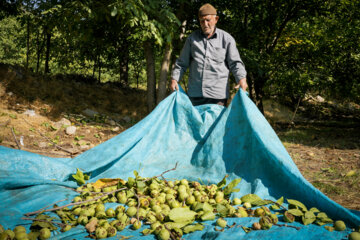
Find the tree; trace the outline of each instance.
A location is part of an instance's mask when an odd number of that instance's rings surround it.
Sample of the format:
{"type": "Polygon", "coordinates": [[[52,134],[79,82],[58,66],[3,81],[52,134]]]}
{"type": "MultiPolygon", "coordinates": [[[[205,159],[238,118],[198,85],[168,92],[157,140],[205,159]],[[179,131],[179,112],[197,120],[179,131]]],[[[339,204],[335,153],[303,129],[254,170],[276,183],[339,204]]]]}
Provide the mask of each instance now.
{"type": "Polygon", "coordinates": [[[220,19],[219,26],[224,28],[233,34],[239,45],[240,51],[247,68],[250,95],[261,111],[263,112],[262,100],[264,96],[264,89],[265,85],[270,78],[273,67],[271,63],[274,55],[274,51],[288,24],[297,20],[302,16],[315,14],[315,10],[319,8],[322,3],[312,0],[293,0],[289,1],[271,0],[265,1],[244,1],[240,2],[236,1],[224,2],[219,1],[218,4],[220,19]]]}

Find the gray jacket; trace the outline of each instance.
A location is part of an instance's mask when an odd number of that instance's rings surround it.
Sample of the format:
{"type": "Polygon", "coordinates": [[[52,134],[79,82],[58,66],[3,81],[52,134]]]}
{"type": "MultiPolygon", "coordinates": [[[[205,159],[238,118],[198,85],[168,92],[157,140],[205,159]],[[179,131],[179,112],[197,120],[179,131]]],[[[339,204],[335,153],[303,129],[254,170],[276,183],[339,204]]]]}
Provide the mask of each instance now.
{"type": "Polygon", "coordinates": [[[222,99],[229,98],[229,83],[228,79],[230,70],[232,72],[237,82],[241,79],[246,77],[246,71],[243,63],[240,57],[234,38],[228,33],[216,27],[215,33],[209,39],[202,33],[201,29],[194,31],[187,39],[179,57],[176,62],[172,74],[172,78],[178,81],[180,81],[187,69],[190,68],[188,86],[188,95],[191,97],[202,97],[218,99],[222,99]]]}

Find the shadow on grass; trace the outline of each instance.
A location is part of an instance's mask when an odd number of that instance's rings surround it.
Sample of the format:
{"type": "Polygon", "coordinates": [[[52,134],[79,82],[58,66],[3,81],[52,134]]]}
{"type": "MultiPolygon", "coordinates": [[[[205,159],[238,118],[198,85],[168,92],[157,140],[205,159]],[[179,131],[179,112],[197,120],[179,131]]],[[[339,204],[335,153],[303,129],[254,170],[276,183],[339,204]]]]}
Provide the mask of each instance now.
{"type": "Polygon", "coordinates": [[[333,127],[329,127],[313,126],[309,124],[308,126],[299,126],[291,128],[276,128],[275,130],[279,137],[283,143],[287,143],[300,144],[310,146],[323,148],[348,149],[360,149],[360,127],[352,126],[347,128],[343,127],[339,128],[333,127]]]}

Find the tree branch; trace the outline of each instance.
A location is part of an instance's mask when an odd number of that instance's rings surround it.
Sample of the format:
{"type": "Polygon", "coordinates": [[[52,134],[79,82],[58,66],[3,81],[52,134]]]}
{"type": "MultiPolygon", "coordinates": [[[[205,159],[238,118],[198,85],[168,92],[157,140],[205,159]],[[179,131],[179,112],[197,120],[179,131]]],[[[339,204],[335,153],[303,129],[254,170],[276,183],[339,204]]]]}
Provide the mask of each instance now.
{"type": "MultiPolygon", "coordinates": [[[[71,154],[72,157],[75,153],[72,152],[59,146],[56,144],[50,139],[43,134],[37,129],[35,130],[43,137],[47,140],[57,148],[70,154],[71,154]]],[[[22,119],[28,124],[35,129],[35,127],[24,118],[22,119]]]]}
{"type": "Polygon", "coordinates": [[[42,219],[30,218],[23,217],[20,219],[24,220],[37,221],[41,222],[45,222],[53,224],[56,224],[62,227],[65,227],[66,225],[67,224],[59,223],[55,222],[42,219]]]}
{"type": "Polygon", "coordinates": [[[272,52],[276,45],[280,37],[288,22],[296,15],[297,7],[298,6],[294,6],[293,9],[292,9],[288,12],[287,13],[285,17],[278,30],[276,35],[273,39],[270,45],[271,46],[267,46],[266,49],[268,53],[272,52]]]}
{"type": "Polygon", "coordinates": [[[85,203],[86,203],[100,199],[105,196],[110,195],[116,192],[127,189],[128,188],[122,188],[106,193],[105,193],[95,198],[88,200],[72,203],[67,204],[63,206],[61,206],[46,210],[42,210],[42,209],[32,212],[26,213],[23,215],[28,216],[29,216],[44,212],[51,212],[55,211],[71,206],[81,205],[85,203]]]}
{"type": "Polygon", "coordinates": [[[294,229],[299,230],[302,228],[298,227],[285,224],[274,224],[276,226],[283,227],[296,228],[294,229]]]}
{"type": "Polygon", "coordinates": [[[11,129],[13,137],[14,137],[16,143],[19,150],[21,150],[21,148],[19,144],[15,135],[13,127],[11,129]]]}

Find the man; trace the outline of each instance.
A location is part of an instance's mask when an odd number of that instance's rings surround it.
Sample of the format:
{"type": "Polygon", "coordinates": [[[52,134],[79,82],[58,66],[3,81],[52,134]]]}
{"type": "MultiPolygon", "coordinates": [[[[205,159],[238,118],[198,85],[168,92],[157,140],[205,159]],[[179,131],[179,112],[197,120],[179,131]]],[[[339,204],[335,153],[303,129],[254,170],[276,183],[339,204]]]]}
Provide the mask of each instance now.
{"type": "Polygon", "coordinates": [[[190,99],[194,106],[205,104],[217,104],[225,106],[229,97],[229,70],[235,77],[237,84],[236,88],[241,87],[245,92],[247,88],[246,77],[246,71],[243,63],[240,57],[234,38],[226,32],[216,27],[216,24],[219,18],[215,8],[210,4],[204,4],[199,10],[199,18],[201,29],[194,31],[187,39],[179,57],[176,62],[172,74],[172,78],[170,86],[171,90],[178,90],[178,83],[181,79],[188,68],[190,68],[188,86],[188,94],[190,99]]]}

